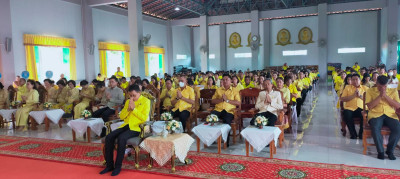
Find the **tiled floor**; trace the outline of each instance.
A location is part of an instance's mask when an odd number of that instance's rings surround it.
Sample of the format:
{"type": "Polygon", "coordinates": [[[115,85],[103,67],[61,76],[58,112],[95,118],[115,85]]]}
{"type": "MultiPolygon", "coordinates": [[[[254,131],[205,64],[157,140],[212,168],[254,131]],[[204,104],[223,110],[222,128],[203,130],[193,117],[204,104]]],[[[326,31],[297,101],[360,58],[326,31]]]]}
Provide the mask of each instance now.
{"type": "MultiPolygon", "coordinates": [[[[316,96],[315,108],[304,108],[298,124],[293,124],[294,133],[290,134],[285,134],[285,140],[282,148],[277,148],[277,153],[273,158],[315,162],[352,165],[370,167],[396,169],[400,169],[400,150],[396,149],[395,154],[398,158],[395,162],[387,159],[383,160],[376,159],[376,147],[369,147],[367,156],[362,154],[362,140],[350,140],[348,136],[346,138],[341,135],[339,122],[333,95],[328,88],[321,85],[316,96]]],[[[44,126],[42,124],[37,131],[29,131],[23,132],[4,129],[0,129],[0,135],[10,135],[64,140],[68,140],[72,141],[71,129],[65,125],[61,129],[56,125],[52,125],[50,130],[47,132],[44,131],[44,126]]],[[[225,154],[245,155],[245,145],[242,139],[236,145],[232,145],[227,149],[221,152],[225,154]]],[[[255,152],[250,154],[251,156],[264,157],[269,157],[269,149],[265,148],[259,153],[255,152]]],[[[217,153],[217,144],[211,146],[200,151],[205,152],[217,153]]],[[[191,150],[196,151],[196,144],[192,144],[191,150]]],[[[100,141],[93,138],[93,142],[98,142],[100,141]]],[[[311,106],[311,101],[305,105],[311,106]]]]}

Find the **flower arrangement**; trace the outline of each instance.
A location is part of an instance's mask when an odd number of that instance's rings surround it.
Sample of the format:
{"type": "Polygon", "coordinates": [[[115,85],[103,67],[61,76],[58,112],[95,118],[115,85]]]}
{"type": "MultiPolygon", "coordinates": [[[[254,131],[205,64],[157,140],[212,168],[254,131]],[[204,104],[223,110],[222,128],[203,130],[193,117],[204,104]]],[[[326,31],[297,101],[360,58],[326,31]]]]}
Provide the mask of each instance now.
{"type": "Polygon", "coordinates": [[[166,129],[172,133],[173,133],[177,130],[181,128],[179,121],[173,120],[169,121],[168,121],[166,125],[166,129]]]}
{"type": "Polygon", "coordinates": [[[12,101],[10,104],[11,109],[13,107],[17,107],[20,103],[20,101],[12,101]]]}
{"type": "Polygon", "coordinates": [[[219,121],[218,116],[214,115],[215,114],[211,114],[207,116],[206,121],[207,123],[211,123],[211,125],[215,125],[213,124],[219,121]]]}
{"type": "Polygon", "coordinates": [[[47,102],[46,101],[43,105],[45,109],[48,109],[52,107],[52,103],[47,102]]]}
{"type": "Polygon", "coordinates": [[[171,121],[173,119],[172,114],[168,112],[164,112],[163,114],[162,112],[160,119],[163,121],[171,121]]]}
{"type": "Polygon", "coordinates": [[[261,129],[268,124],[268,119],[263,116],[257,116],[255,120],[254,125],[260,128],[261,129]]]}
{"type": "Polygon", "coordinates": [[[85,111],[82,111],[81,116],[85,119],[89,118],[90,116],[91,118],[91,112],[87,110],[83,110],[85,111]]]}

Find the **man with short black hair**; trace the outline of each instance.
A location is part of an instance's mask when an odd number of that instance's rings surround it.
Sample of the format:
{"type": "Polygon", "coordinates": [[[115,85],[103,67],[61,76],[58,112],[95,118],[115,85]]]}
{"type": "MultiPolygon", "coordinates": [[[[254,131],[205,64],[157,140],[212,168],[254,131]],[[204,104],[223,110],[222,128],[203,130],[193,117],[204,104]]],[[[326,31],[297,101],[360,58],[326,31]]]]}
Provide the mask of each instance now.
{"type": "Polygon", "coordinates": [[[381,75],[377,79],[376,87],[371,88],[367,91],[366,96],[366,104],[369,110],[368,115],[368,121],[371,127],[372,135],[377,149],[378,155],[377,159],[384,159],[384,153],[383,142],[381,133],[381,129],[383,125],[387,126],[390,130],[390,134],[386,152],[390,160],[395,160],[396,158],[393,153],[394,149],[398,142],[400,137],[400,126],[399,119],[396,113],[396,109],[400,109],[400,101],[398,93],[396,89],[391,88],[387,88],[388,81],[389,81],[388,77],[381,75]]]}
{"type": "MultiPolygon", "coordinates": [[[[124,100],[123,91],[122,89],[117,87],[118,83],[116,78],[112,77],[111,79],[110,77],[109,83],[110,87],[106,89],[106,90],[102,98],[103,99],[108,102],[107,103],[105,107],[99,109],[93,113],[93,117],[99,118],[100,117],[102,118],[104,122],[108,121],[110,116],[116,113],[114,107],[122,104],[124,100]]],[[[105,130],[103,130],[102,134],[105,135],[105,130]]]]}
{"type": "Polygon", "coordinates": [[[149,116],[150,108],[150,100],[145,97],[141,95],[141,91],[138,85],[132,85],[128,87],[128,92],[130,99],[126,101],[123,109],[121,110],[120,117],[124,122],[119,128],[113,131],[106,136],[105,141],[105,152],[106,168],[99,173],[104,174],[108,172],[113,171],[111,175],[114,176],[118,175],[120,173],[125,152],[127,141],[128,139],[139,136],[141,129],[139,126],[144,123],[145,123],[149,116]],[[117,154],[114,166],[114,150],[117,143],[117,154]]]}

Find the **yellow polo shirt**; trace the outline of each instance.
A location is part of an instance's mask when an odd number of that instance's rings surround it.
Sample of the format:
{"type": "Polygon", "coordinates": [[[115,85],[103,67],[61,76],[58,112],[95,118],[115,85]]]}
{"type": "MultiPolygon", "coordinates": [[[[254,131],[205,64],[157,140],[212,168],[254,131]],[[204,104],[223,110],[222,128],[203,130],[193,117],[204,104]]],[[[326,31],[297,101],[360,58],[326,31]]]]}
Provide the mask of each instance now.
{"type": "MultiPolygon", "coordinates": [[[[290,84],[288,88],[287,85],[283,86],[289,89],[291,94],[297,94],[298,98],[301,98],[301,95],[300,96],[300,97],[299,97],[297,89],[295,85],[291,84],[290,84]]],[[[292,99],[293,102],[296,102],[296,98],[294,96],[292,99]]]]}
{"type": "Polygon", "coordinates": [[[335,79],[335,91],[339,92],[337,91],[339,91],[341,87],[344,82],[344,78],[343,80],[339,75],[338,78],[335,79]]]}
{"type": "MultiPolygon", "coordinates": [[[[232,87],[226,90],[224,87],[219,87],[221,88],[218,88],[212,98],[213,99],[222,99],[223,94],[225,94],[227,98],[227,100],[230,100],[241,101],[240,95],[238,90],[232,87]]],[[[229,113],[234,114],[234,112],[236,108],[236,106],[228,103],[224,101],[215,105],[215,109],[213,110],[220,112],[224,110],[228,112],[229,113]]]]}
{"type": "Polygon", "coordinates": [[[244,89],[251,88],[255,88],[253,81],[252,83],[251,81],[249,85],[246,85],[244,82],[243,87],[244,89]]]}
{"type": "Polygon", "coordinates": [[[290,91],[287,87],[283,87],[283,88],[279,90],[283,93],[283,99],[286,104],[289,104],[290,102],[290,91]]]}
{"type": "Polygon", "coordinates": [[[124,76],[123,72],[121,71],[115,73],[116,78],[120,79],[121,78],[124,76]]]}
{"type": "Polygon", "coordinates": [[[176,93],[174,88],[172,88],[169,90],[168,90],[165,88],[164,88],[161,93],[160,98],[160,99],[164,98],[163,103],[162,101],[162,106],[165,107],[170,107],[172,106],[171,102],[171,98],[167,97],[166,97],[168,93],[172,98],[172,96],[175,92],[176,93]]]}
{"type": "Polygon", "coordinates": [[[356,71],[358,72],[360,70],[360,66],[359,65],[355,66],[355,64],[352,68],[356,71]]]}
{"type": "Polygon", "coordinates": [[[129,82],[124,82],[126,83],[121,83],[121,88],[125,89],[129,86],[129,82]]]}
{"type": "MultiPolygon", "coordinates": [[[[394,119],[399,120],[399,119],[395,112],[395,109],[392,107],[390,105],[386,100],[381,99],[377,106],[371,109],[369,109],[368,116],[368,120],[372,119],[373,118],[377,118],[383,115],[385,115],[389,117],[394,119]]],[[[366,94],[366,104],[377,98],[380,94],[380,93],[377,87],[373,87],[368,90],[366,94]]],[[[387,96],[396,101],[400,104],[400,101],[397,90],[393,88],[387,88],[386,91],[387,96]]]]}
{"type": "Polygon", "coordinates": [[[145,122],[149,118],[149,114],[151,106],[150,100],[143,96],[140,96],[138,100],[134,102],[135,106],[134,110],[130,111],[128,109],[130,100],[127,100],[123,109],[121,110],[120,115],[120,119],[124,121],[124,123],[118,128],[123,128],[124,126],[129,125],[130,130],[140,132],[141,130],[139,126],[141,124],[145,122]]]}
{"type": "MultiPolygon", "coordinates": [[[[171,99],[173,99],[177,98],[177,91],[181,91],[181,93],[183,97],[191,100],[195,100],[195,96],[194,89],[189,86],[187,86],[182,90],[181,88],[177,88],[173,94],[172,95],[171,99]]],[[[174,109],[171,110],[174,112],[177,110],[179,110],[181,112],[185,110],[191,111],[190,110],[190,109],[192,106],[193,105],[182,100],[178,100],[178,101],[175,105],[174,109]]]]}
{"type": "MultiPolygon", "coordinates": [[[[354,111],[358,108],[364,109],[363,108],[363,99],[361,98],[356,97],[351,100],[347,102],[344,103],[344,109],[354,111]]],[[[347,85],[344,89],[341,97],[345,97],[350,96],[354,94],[357,88],[355,86],[351,85],[347,85]]],[[[363,95],[368,89],[369,88],[363,85],[360,85],[358,88],[360,95],[363,95]]]]}
{"type": "Polygon", "coordinates": [[[96,80],[100,81],[104,81],[106,77],[107,76],[101,75],[100,77],[98,76],[97,75],[96,80]]]}

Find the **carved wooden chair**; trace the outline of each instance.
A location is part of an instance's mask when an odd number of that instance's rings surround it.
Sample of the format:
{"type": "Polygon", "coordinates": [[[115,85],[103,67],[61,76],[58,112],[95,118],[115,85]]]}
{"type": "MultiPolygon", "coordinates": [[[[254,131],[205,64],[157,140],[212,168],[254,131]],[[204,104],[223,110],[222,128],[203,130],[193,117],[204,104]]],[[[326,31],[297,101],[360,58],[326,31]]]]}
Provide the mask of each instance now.
{"type": "Polygon", "coordinates": [[[200,91],[200,97],[198,98],[198,102],[196,102],[196,105],[198,105],[198,108],[195,108],[200,110],[196,111],[196,117],[195,115],[196,121],[198,117],[199,118],[202,120],[206,120],[205,119],[211,112],[215,106],[216,105],[211,104],[211,101],[212,97],[216,91],[216,89],[204,89],[200,91]]]}
{"type": "Polygon", "coordinates": [[[241,101],[240,121],[240,130],[243,129],[243,118],[253,118],[256,113],[255,107],[258,95],[259,95],[260,91],[260,89],[256,88],[248,88],[240,91],[241,101]]]}

